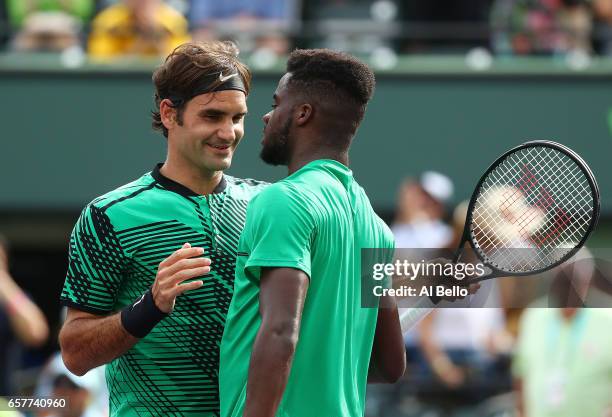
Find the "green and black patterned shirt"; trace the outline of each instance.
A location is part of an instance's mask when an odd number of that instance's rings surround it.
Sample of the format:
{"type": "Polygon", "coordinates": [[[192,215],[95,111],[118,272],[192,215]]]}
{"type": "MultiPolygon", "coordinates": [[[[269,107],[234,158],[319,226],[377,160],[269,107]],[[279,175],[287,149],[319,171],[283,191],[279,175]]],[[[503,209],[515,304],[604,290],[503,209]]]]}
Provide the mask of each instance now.
{"type": "Polygon", "coordinates": [[[162,175],[159,170],[160,165],[135,181],[95,199],[83,211],[71,235],[68,271],[61,297],[63,305],[101,315],[116,312],[135,301],[153,285],[159,263],[187,242],[204,248],[206,257],[212,258],[211,272],[203,278],[204,286],[178,296],[173,313],[163,320],[145,337],[126,353],[108,364],[106,370],[112,417],[161,416],[194,416],[203,417],[219,415],[218,375],[219,345],[223,333],[226,314],[232,296],[237,245],[244,225],[247,204],[267,183],[225,176],[212,195],[201,196],[162,175]]]}

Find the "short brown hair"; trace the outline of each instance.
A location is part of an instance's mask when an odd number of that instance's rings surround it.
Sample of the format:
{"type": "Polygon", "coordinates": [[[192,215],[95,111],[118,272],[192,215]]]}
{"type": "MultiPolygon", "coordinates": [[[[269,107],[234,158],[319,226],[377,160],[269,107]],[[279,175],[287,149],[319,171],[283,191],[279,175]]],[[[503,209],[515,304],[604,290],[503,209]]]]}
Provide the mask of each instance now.
{"type": "MultiPolygon", "coordinates": [[[[186,43],[177,47],[154,72],[152,78],[155,88],[155,109],[152,113],[152,125],[153,129],[160,131],[167,137],[168,132],[161,120],[159,109],[160,103],[163,99],[173,97],[190,97],[198,85],[201,78],[217,73],[229,72],[238,73],[244,85],[246,96],[250,93],[251,73],[247,66],[238,60],[239,49],[232,41],[212,41],[210,42],[186,43]]],[[[177,121],[181,123],[182,112],[188,101],[174,103],[177,113],[177,121]]],[[[210,91],[219,86],[213,84],[210,91]]]]}

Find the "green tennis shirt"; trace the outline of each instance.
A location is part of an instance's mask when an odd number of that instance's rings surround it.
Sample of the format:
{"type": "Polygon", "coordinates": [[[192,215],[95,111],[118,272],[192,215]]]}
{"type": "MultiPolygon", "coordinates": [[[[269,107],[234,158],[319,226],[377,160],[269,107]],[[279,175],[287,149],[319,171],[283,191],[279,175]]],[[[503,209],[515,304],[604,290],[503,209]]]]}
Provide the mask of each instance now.
{"type": "Polygon", "coordinates": [[[206,257],[212,258],[211,273],[201,278],[205,284],[198,289],[187,292],[177,298],[174,311],[126,353],[106,365],[106,375],[110,396],[111,417],[162,416],[191,416],[206,417],[219,415],[218,377],[219,346],[232,293],[237,245],[245,220],[247,203],[266,183],[225,176],[211,195],[201,196],[162,175],[157,167],[137,180],[97,198],[84,209],[71,235],[68,271],[60,299],[63,304],[80,310],[102,315],[116,312],[135,301],[152,286],[160,262],[187,242],[204,248],[206,257]]]}
{"type": "Polygon", "coordinates": [[[220,372],[219,379],[222,417],[242,417],[245,404],[248,370],[253,344],[261,322],[259,311],[260,267],[289,267],[303,270],[311,279],[305,302],[299,338],[290,375],[277,416],[288,417],[355,417],[364,415],[366,382],[377,318],[377,308],[361,308],[361,248],[394,248],[393,238],[389,229],[373,210],[365,193],[346,166],[331,160],[318,160],[310,163],[280,182],[268,187],[252,200],[247,210],[247,220],[239,244],[234,292],[221,345],[220,372]]]}

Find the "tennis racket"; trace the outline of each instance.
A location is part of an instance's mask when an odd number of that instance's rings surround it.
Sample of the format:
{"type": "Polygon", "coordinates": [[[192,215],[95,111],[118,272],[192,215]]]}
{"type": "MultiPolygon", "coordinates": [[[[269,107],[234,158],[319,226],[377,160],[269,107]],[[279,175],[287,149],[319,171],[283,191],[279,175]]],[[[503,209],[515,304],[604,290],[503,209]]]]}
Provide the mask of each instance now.
{"type": "MultiPolygon", "coordinates": [[[[491,165],[480,179],[471,197],[461,240],[453,258],[453,263],[458,263],[464,252],[464,247],[467,242],[478,258],[489,269],[484,275],[471,278],[466,284],[498,277],[535,275],[554,268],[569,259],[582,247],[597,224],[600,210],[600,197],[598,185],[590,169],[583,159],[568,147],[552,141],[529,141],[506,152],[491,165]]],[[[400,317],[403,332],[409,330],[434,308],[435,304],[430,299],[424,299],[413,308],[402,310],[400,317]]]]}

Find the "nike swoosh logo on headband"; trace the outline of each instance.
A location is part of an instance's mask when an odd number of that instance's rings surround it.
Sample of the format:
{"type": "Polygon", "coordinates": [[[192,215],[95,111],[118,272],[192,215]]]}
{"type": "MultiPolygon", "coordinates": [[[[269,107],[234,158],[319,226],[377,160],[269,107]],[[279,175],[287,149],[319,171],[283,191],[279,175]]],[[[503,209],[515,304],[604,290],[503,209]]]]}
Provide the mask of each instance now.
{"type": "Polygon", "coordinates": [[[230,74],[224,77],[222,71],[219,75],[219,78],[220,82],[224,83],[225,82],[231,78],[238,75],[237,73],[230,74]]]}

